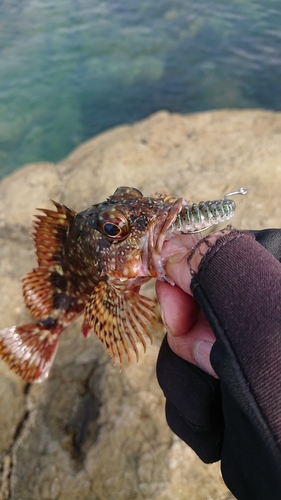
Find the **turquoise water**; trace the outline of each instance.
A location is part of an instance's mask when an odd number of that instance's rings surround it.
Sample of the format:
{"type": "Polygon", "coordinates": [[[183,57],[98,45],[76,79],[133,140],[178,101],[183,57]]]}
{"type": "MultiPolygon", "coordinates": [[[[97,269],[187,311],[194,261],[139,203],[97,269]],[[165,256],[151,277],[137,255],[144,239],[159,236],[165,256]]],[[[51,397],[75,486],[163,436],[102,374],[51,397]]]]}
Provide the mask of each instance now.
{"type": "Polygon", "coordinates": [[[58,161],[80,143],[102,131],[122,123],[131,123],[161,109],[186,113],[216,108],[263,108],[281,110],[281,0],[211,0],[207,1],[189,0],[144,0],[140,2],[124,0],[0,0],[0,177],[28,162],[44,160],[58,161]]]}

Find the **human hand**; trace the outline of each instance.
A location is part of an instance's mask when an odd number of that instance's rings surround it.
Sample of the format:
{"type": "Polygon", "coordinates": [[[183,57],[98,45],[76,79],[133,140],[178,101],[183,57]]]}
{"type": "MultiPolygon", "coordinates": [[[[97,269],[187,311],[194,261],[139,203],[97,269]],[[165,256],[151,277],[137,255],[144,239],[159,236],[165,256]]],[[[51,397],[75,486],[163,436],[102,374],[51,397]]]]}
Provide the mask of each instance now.
{"type": "MultiPolygon", "coordinates": [[[[180,235],[166,242],[163,249],[162,255],[163,259],[167,261],[166,266],[166,270],[169,277],[175,283],[175,287],[166,282],[157,281],[156,286],[156,291],[161,308],[162,318],[167,330],[167,339],[170,347],[177,355],[202,369],[216,378],[216,374],[210,362],[210,352],[215,341],[215,336],[206,318],[197,303],[192,296],[190,289],[190,283],[192,278],[190,266],[187,265],[187,259],[191,249],[198,241],[193,235],[180,235]]],[[[192,264],[192,270],[197,271],[204,255],[208,250],[209,246],[214,244],[216,240],[222,236],[222,231],[210,234],[208,238],[208,245],[200,245],[200,250],[194,253],[190,261],[192,264]]]]}
{"type": "Polygon", "coordinates": [[[280,393],[281,377],[280,373],[281,275],[281,229],[269,229],[261,231],[247,231],[223,230],[196,241],[189,235],[181,235],[166,242],[162,254],[168,278],[177,285],[173,287],[167,283],[157,283],[157,291],[168,332],[161,345],[156,368],[157,377],[166,399],[166,419],[172,430],[195,451],[205,463],[221,460],[223,478],[235,497],[242,499],[281,498],[280,451],[281,436],[280,425],[281,398],[280,393]],[[204,361],[198,357],[198,341],[214,343],[211,353],[212,368],[219,375],[219,380],[210,374],[209,355],[204,361]],[[215,339],[200,309],[199,303],[215,333],[215,339]]]}

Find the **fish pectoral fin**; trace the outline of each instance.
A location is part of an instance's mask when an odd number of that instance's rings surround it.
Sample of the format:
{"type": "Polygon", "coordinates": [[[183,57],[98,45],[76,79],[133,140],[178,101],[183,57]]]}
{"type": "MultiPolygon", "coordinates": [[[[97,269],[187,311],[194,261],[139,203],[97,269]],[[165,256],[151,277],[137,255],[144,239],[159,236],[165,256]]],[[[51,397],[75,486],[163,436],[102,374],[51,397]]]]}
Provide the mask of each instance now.
{"type": "Polygon", "coordinates": [[[99,282],[97,286],[95,287],[85,308],[85,312],[84,321],[82,329],[84,335],[87,336],[92,328],[113,358],[114,362],[119,358],[121,369],[123,364],[123,355],[126,355],[130,364],[131,359],[130,346],[134,351],[138,361],[138,348],[136,342],[140,341],[146,351],[146,342],[144,336],[147,336],[152,341],[151,326],[155,331],[156,325],[155,302],[149,298],[139,294],[137,289],[131,289],[127,290],[113,286],[105,282],[99,282]]]}
{"type": "Polygon", "coordinates": [[[36,322],[29,324],[7,328],[0,330],[0,357],[8,364],[10,368],[23,378],[26,382],[41,382],[47,377],[55,356],[58,344],[58,339],[60,331],[53,331],[36,322]]]}

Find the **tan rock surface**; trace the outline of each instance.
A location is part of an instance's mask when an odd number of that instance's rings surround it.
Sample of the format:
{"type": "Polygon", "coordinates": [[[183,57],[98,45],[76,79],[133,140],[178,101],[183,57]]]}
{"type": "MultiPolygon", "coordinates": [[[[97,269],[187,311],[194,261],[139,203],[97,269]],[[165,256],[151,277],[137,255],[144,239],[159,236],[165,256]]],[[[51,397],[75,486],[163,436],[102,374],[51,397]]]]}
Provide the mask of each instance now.
{"type": "MultiPolygon", "coordinates": [[[[120,373],[95,338],[82,339],[79,320],[63,334],[54,366],[46,383],[28,387],[1,362],[0,452],[2,467],[0,498],[14,500],[50,499],[59,500],[179,500],[232,499],[220,477],[218,464],[207,466],[201,463],[192,451],[170,432],[165,422],[163,398],[155,378],[155,365],[163,331],[161,325],[154,343],[140,361],[120,373]]],[[[40,163],[26,166],[0,182],[0,307],[1,327],[23,322],[29,317],[23,305],[19,277],[30,270],[35,261],[29,235],[29,223],[35,207],[48,205],[49,197],[79,210],[104,199],[119,185],[132,185],[148,195],[162,189],[195,201],[220,197],[225,193],[244,185],[250,190],[248,196],[237,200],[238,214],[234,223],[239,227],[249,228],[280,227],[281,211],[279,204],[281,188],[281,113],[261,111],[232,111],[226,110],[183,116],[162,112],[132,126],[123,126],[107,132],[83,144],[59,164],[40,163]]],[[[151,285],[147,293],[154,293],[151,285]]]]}

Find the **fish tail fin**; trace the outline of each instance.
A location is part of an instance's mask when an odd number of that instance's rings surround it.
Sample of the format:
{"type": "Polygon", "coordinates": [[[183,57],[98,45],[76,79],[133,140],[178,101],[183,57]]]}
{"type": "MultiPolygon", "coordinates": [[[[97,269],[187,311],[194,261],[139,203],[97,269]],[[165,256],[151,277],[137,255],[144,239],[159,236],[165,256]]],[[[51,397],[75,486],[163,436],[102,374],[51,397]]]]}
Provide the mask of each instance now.
{"type": "Polygon", "coordinates": [[[38,322],[7,328],[0,330],[0,357],[8,364],[10,368],[23,378],[26,382],[41,382],[47,377],[55,356],[58,344],[59,335],[63,328],[59,325],[55,324],[51,327],[38,322]]]}

